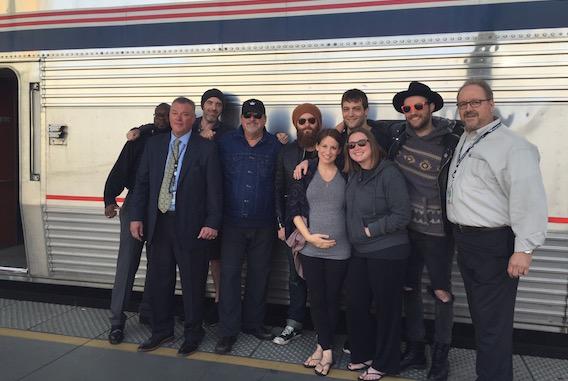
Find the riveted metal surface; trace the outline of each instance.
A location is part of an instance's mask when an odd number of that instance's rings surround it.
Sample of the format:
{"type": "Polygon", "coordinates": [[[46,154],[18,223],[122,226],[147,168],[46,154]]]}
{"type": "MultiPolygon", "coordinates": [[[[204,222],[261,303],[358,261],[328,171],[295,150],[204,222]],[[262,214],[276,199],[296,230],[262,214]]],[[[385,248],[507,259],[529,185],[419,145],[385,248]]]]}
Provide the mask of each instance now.
{"type": "MultiPolygon", "coordinates": [[[[2,309],[2,313],[0,316],[0,324],[7,327],[21,329],[29,329],[34,330],[45,322],[53,319],[57,319],[62,316],[66,317],[68,312],[74,309],[75,307],[63,305],[22,301],[18,301],[15,303],[11,303],[2,309]]],[[[41,331],[50,332],[52,331],[39,329],[41,331]]]]}
{"type": "Polygon", "coordinates": [[[534,380],[545,380],[568,381],[568,360],[551,359],[547,358],[527,356],[523,356],[522,361],[530,371],[531,374],[534,380]]]}
{"type": "Polygon", "coordinates": [[[19,302],[16,300],[12,299],[8,299],[0,298],[0,308],[2,308],[13,304],[19,302]]]}
{"type": "Polygon", "coordinates": [[[30,329],[34,331],[46,332],[71,336],[90,338],[97,338],[104,332],[108,330],[109,320],[109,310],[81,307],[74,307],[63,313],[46,320],[30,329]]]}

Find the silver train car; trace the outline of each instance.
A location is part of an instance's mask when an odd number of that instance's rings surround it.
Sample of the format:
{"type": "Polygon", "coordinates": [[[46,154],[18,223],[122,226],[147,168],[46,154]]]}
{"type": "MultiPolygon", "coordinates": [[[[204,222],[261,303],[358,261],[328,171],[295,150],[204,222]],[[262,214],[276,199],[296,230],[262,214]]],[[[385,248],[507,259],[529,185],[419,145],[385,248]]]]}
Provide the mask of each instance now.
{"type": "MultiPolygon", "coordinates": [[[[0,0],[0,159],[0,280],[112,288],[119,238],[119,221],[104,219],[102,194],[105,180],[124,143],[126,130],[151,121],[154,106],[183,95],[198,102],[202,93],[213,86],[222,89],[229,101],[221,119],[238,126],[241,101],[255,96],[266,104],[269,132],[285,131],[294,139],[295,133],[289,118],[294,107],[302,102],[316,103],[322,110],[324,127],[333,127],[341,120],[340,97],[349,88],[360,88],[369,96],[372,119],[401,119],[391,104],[392,96],[414,80],[423,81],[443,96],[447,104],[436,115],[459,119],[455,104],[456,91],[468,76],[489,79],[495,93],[496,111],[505,122],[539,147],[550,213],[547,242],[535,252],[530,274],[520,280],[514,327],[551,332],[568,332],[568,163],[565,159],[568,113],[568,2],[560,0],[506,0],[462,1],[386,0],[353,2],[337,0],[151,1],[22,1],[0,0]]],[[[269,298],[272,303],[287,303],[287,262],[280,242],[274,249],[269,298]]],[[[467,302],[457,265],[453,273],[456,321],[469,322],[467,302]]],[[[143,287],[144,261],[137,276],[136,289],[143,287]]],[[[434,304],[426,297],[425,306],[431,314],[434,304]]]]}

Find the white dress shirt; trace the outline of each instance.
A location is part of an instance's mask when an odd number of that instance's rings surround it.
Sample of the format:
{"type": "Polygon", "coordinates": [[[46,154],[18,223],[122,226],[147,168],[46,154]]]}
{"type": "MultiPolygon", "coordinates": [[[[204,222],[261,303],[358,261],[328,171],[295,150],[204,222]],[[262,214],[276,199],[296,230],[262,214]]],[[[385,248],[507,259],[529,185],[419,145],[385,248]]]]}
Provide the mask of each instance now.
{"type": "Polygon", "coordinates": [[[540,155],[537,147],[496,119],[491,123],[471,133],[464,132],[459,141],[450,166],[447,193],[447,218],[453,223],[466,226],[487,227],[511,226],[515,236],[515,252],[533,250],[544,242],[546,234],[548,215],[545,191],[539,166],[540,155]]]}

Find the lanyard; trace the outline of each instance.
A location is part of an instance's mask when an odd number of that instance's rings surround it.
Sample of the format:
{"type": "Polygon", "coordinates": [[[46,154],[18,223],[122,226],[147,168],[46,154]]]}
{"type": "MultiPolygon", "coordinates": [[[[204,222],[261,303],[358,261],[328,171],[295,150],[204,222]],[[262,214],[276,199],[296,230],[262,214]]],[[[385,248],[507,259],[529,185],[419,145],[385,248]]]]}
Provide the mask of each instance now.
{"type": "Polygon", "coordinates": [[[464,144],[461,146],[456,165],[452,174],[452,179],[454,179],[457,171],[461,163],[477,143],[491,133],[501,126],[501,123],[498,123],[475,140],[473,144],[470,145],[466,151],[462,154],[462,151],[465,144],[465,140],[464,139],[464,144]]]}

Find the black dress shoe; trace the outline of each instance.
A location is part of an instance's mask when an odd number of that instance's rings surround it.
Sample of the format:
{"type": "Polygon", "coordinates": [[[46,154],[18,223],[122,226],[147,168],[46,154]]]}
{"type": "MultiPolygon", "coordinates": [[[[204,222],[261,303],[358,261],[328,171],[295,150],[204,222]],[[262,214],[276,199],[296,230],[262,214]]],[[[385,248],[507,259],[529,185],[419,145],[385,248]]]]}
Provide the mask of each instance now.
{"type": "Polygon", "coordinates": [[[109,334],[108,339],[110,343],[111,344],[115,345],[120,344],[123,340],[124,339],[123,328],[114,326],[116,327],[111,327],[111,331],[109,334]]]}
{"type": "Polygon", "coordinates": [[[237,336],[224,336],[226,337],[221,337],[217,343],[215,349],[215,353],[220,354],[225,354],[231,352],[233,344],[237,341],[237,336]]]}
{"type": "Polygon", "coordinates": [[[261,327],[254,329],[242,329],[243,333],[252,335],[261,340],[272,340],[276,337],[275,336],[270,329],[269,329],[262,326],[261,327]]]}
{"type": "Polygon", "coordinates": [[[183,357],[188,356],[193,353],[197,351],[198,347],[198,344],[194,343],[192,340],[186,339],[181,346],[178,351],[177,356],[179,357],[183,357]]]}
{"type": "Polygon", "coordinates": [[[153,336],[139,346],[137,350],[139,352],[147,352],[152,351],[156,349],[161,345],[165,343],[170,342],[174,340],[174,335],[173,333],[170,335],[168,335],[164,337],[156,338],[153,336]]]}

